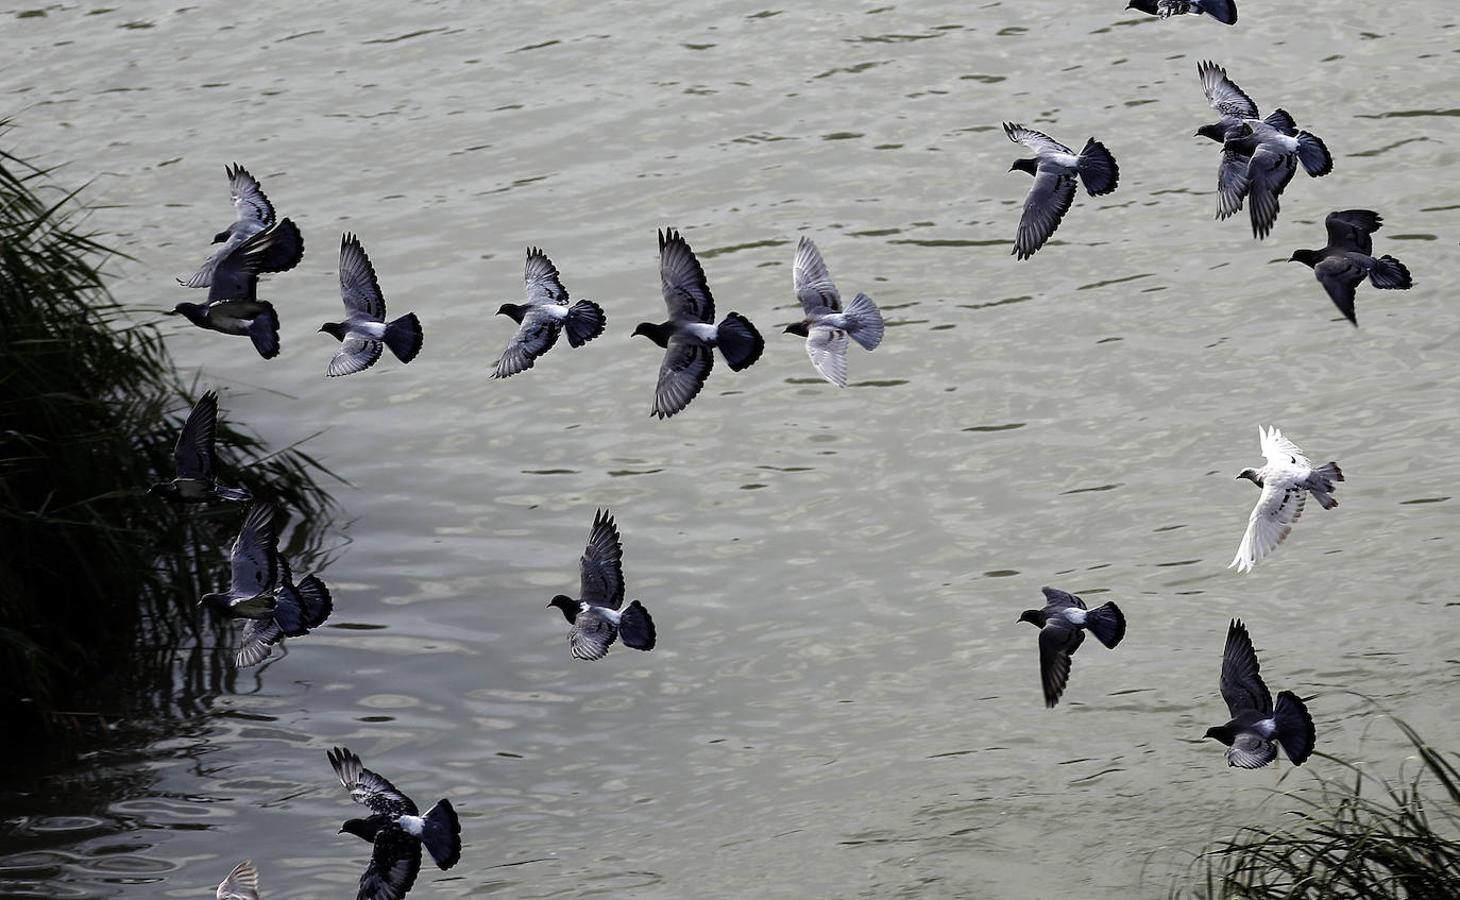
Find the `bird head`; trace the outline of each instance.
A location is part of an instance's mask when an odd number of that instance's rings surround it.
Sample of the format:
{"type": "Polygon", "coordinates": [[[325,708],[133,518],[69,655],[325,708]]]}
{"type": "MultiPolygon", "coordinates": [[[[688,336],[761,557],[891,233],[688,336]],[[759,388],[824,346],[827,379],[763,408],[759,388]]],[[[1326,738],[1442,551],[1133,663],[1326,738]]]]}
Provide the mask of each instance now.
{"type": "Polygon", "coordinates": [[[790,334],[805,338],[809,333],[808,324],[804,321],[789,324],[782,332],[786,334],[790,334]]]}
{"type": "Polygon", "coordinates": [[[347,323],[325,323],[320,326],[319,331],[325,333],[329,334],[339,341],[343,341],[348,329],[347,323]]]}
{"type": "Polygon", "coordinates": [[[1225,143],[1226,127],[1221,123],[1213,123],[1201,126],[1195,133],[1194,136],[1205,137],[1219,143],[1225,143]]]}
{"type": "Polygon", "coordinates": [[[667,347],[669,332],[668,323],[658,324],[645,322],[637,324],[632,336],[646,336],[654,343],[661,347],[667,347]]]}
{"type": "Polygon", "coordinates": [[[1246,479],[1261,487],[1263,484],[1262,476],[1257,470],[1249,467],[1242,470],[1236,477],[1237,480],[1246,479]]]}
{"type": "Polygon", "coordinates": [[[1226,725],[1208,728],[1202,739],[1212,738],[1217,740],[1225,745],[1231,746],[1235,736],[1231,727],[1226,725]]]}
{"type": "Polygon", "coordinates": [[[226,241],[230,236],[230,230],[225,230],[218,233],[212,238],[212,243],[216,244],[226,241]]]}
{"type": "Polygon", "coordinates": [[[379,818],[373,817],[367,819],[351,819],[344,822],[337,833],[344,834],[352,834],[365,840],[373,842],[382,824],[379,818]]]}
{"type": "Polygon", "coordinates": [[[1041,628],[1043,627],[1043,615],[1041,610],[1034,609],[1030,609],[1022,612],[1017,622],[1027,622],[1041,628]]]}
{"type": "Polygon", "coordinates": [[[1036,174],[1037,170],[1037,159],[1030,158],[1020,159],[1014,161],[1009,171],[1022,171],[1032,175],[1036,174]]]}
{"type": "Polygon", "coordinates": [[[512,303],[503,303],[497,311],[496,315],[506,315],[510,317],[515,321],[520,323],[526,310],[526,306],[512,303]]]}
{"type": "Polygon", "coordinates": [[[1293,252],[1288,261],[1291,262],[1300,262],[1312,268],[1319,261],[1320,255],[1319,251],[1304,249],[1300,249],[1293,252]]]}
{"type": "Polygon", "coordinates": [[[567,620],[570,624],[575,621],[579,608],[579,603],[571,598],[564,595],[556,595],[548,605],[549,608],[556,607],[562,612],[567,620]]]}

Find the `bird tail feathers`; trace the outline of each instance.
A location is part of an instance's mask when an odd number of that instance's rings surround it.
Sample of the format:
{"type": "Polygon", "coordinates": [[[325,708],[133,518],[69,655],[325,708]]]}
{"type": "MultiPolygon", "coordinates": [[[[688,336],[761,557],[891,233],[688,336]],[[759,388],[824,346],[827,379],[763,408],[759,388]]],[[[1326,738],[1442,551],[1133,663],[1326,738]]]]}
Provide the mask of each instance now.
{"type": "Polygon", "coordinates": [[[717,331],[717,343],[728,364],[733,371],[740,371],[746,369],[758,360],[764,350],[764,340],[753,324],[746,318],[735,312],[730,312],[719,325],[717,331]]]}
{"type": "Polygon", "coordinates": [[[424,815],[421,840],[440,869],[445,870],[449,869],[459,861],[461,850],[460,827],[459,819],[448,799],[442,798],[424,815]]]}
{"type": "Polygon", "coordinates": [[[885,326],[881,312],[872,299],[863,293],[858,293],[847,305],[843,313],[847,321],[847,334],[868,351],[873,350],[882,342],[885,326]]]}
{"type": "Polygon", "coordinates": [[[1086,190],[1091,196],[1099,196],[1114,191],[1118,185],[1119,170],[1115,158],[1103,144],[1091,138],[1087,142],[1080,155],[1077,170],[1086,190]]]}
{"type": "Polygon", "coordinates": [[[619,637],[624,645],[634,649],[647,651],[654,648],[656,641],[656,629],[648,611],[635,599],[624,609],[618,627],[619,637]]]}
{"type": "Polygon", "coordinates": [[[1234,25],[1237,21],[1237,12],[1234,0],[1201,0],[1200,5],[1201,10],[1223,24],[1234,25]]]}
{"type": "Polygon", "coordinates": [[[1125,635],[1126,621],[1118,606],[1113,602],[1108,602],[1087,612],[1085,623],[1087,629],[1105,646],[1112,649],[1118,645],[1125,635]]]}
{"type": "Polygon", "coordinates": [[[1305,131],[1297,132],[1298,149],[1297,154],[1304,169],[1311,177],[1320,177],[1328,174],[1332,171],[1333,161],[1330,152],[1322,140],[1315,135],[1305,131]]]}
{"type": "Polygon", "coordinates": [[[1342,472],[1336,462],[1329,462],[1313,471],[1307,480],[1306,485],[1316,499],[1324,509],[1332,509],[1338,505],[1338,501],[1330,495],[1335,489],[1334,482],[1345,480],[1342,472]]]}
{"type": "Polygon", "coordinates": [[[564,324],[570,346],[576,348],[601,335],[606,327],[606,316],[601,306],[589,300],[584,299],[576,302],[568,311],[564,324]]]}
{"type": "Polygon", "coordinates": [[[1287,136],[1296,136],[1298,132],[1297,124],[1291,115],[1285,109],[1277,108],[1262,119],[1265,123],[1287,136]]]}
{"type": "Polygon", "coordinates": [[[309,629],[304,608],[304,602],[298,586],[286,582],[280,585],[275,596],[275,607],[273,611],[273,619],[286,637],[299,637],[308,633],[309,629]]]}
{"type": "Polygon", "coordinates": [[[298,227],[288,217],[279,221],[271,231],[271,237],[260,264],[260,271],[274,273],[287,271],[293,268],[301,261],[304,251],[304,243],[298,227]]]}
{"type": "Polygon", "coordinates": [[[1370,271],[1369,277],[1371,282],[1376,288],[1385,289],[1409,289],[1413,283],[1409,272],[1403,263],[1391,256],[1385,255],[1376,259],[1374,267],[1370,271]]]}
{"type": "Polygon", "coordinates": [[[395,356],[403,363],[408,363],[414,359],[421,349],[423,342],[423,332],[419,321],[414,313],[409,313],[389,323],[384,331],[383,340],[395,356]]]}
{"type": "Polygon", "coordinates": [[[220,485],[215,485],[214,490],[215,495],[220,499],[232,501],[247,502],[253,500],[252,495],[245,487],[228,487],[220,485]]]}
{"type": "Polygon", "coordinates": [[[327,620],[332,611],[332,597],[326,585],[315,575],[309,575],[298,583],[297,589],[301,602],[304,623],[310,629],[316,629],[327,620]]]}
{"type": "Polygon", "coordinates": [[[251,341],[262,358],[271,359],[277,356],[280,349],[279,334],[279,319],[272,305],[266,301],[258,301],[264,309],[253,319],[248,331],[251,341]]]}
{"type": "Polygon", "coordinates": [[[1302,700],[1290,691],[1280,691],[1276,701],[1273,717],[1276,726],[1274,736],[1294,765],[1302,765],[1312,753],[1316,742],[1316,733],[1311,717],[1302,700]]]}

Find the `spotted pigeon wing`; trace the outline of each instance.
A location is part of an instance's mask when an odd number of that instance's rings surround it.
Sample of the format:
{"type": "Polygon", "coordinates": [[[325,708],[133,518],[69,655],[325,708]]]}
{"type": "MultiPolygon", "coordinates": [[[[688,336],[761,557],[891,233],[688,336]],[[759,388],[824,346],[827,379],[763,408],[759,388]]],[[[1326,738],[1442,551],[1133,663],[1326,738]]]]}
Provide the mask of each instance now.
{"type": "Polygon", "coordinates": [[[333,748],[327,755],[334,770],[355,801],[364,805],[374,813],[396,816],[401,815],[418,815],[418,810],[413,801],[400,792],[385,778],[364,767],[359,757],[347,748],[333,748]]]}

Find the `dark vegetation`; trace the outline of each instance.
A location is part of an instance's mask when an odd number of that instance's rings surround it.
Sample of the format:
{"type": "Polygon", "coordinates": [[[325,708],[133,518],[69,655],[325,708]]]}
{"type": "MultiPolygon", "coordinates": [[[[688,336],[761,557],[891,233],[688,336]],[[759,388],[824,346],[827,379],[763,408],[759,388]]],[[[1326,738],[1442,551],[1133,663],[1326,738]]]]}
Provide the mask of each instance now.
{"type": "MultiPolygon", "coordinates": [[[[154,325],[134,323],[114,301],[104,283],[103,265],[118,255],[82,229],[85,212],[75,194],[55,187],[49,173],[0,149],[0,684],[0,710],[8,732],[0,747],[35,758],[61,737],[94,733],[128,720],[167,714],[225,686],[231,677],[221,631],[195,608],[198,596],[227,578],[226,555],[243,513],[239,504],[181,508],[145,494],[150,483],[170,475],[172,446],[193,401],[205,386],[184,384],[154,325]]],[[[270,454],[259,439],[221,420],[217,436],[221,479],[248,487],[255,496],[318,527],[327,518],[332,502],[314,479],[325,470],[296,448],[270,454]]],[[[296,526],[287,552],[303,564],[318,550],[316,533],[296,526]]],[[[0,120],[0,142],[8,136],[8,125],[0,120]]]]}

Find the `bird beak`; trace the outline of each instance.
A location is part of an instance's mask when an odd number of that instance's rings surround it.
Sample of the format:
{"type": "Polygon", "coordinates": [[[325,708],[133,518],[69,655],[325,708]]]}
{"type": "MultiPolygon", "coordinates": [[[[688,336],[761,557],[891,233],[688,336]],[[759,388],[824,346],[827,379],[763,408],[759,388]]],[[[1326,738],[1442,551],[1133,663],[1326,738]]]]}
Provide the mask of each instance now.
{"type": "Polygon", "coordinates": [[[165,312],[164,314],[169,316],[174,315],[179,315],[180,313],[178,310],[174,309],[165,312]]]}
{"type": "Polygon", "coordinates": [[[322,325],[317,331],[317,333],[322,333],[326,332],[326,328],[322,325]]]}

